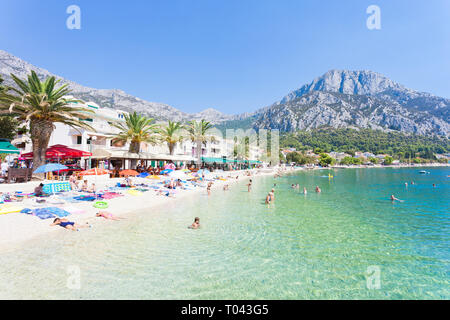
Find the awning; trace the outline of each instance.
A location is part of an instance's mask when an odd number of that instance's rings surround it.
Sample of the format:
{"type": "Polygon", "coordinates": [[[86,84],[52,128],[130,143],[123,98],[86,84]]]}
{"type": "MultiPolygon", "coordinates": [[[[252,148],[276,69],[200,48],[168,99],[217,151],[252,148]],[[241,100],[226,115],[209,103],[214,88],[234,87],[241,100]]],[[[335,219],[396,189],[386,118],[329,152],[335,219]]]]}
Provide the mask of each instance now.
{"type": "Polygon", "coordinates": [[[6,141],[0,141],[0,153],[3,154],[20,154],[20,150],[12,145],[10,142],[6,141]]]}
{"type": "MultiPolygon", "coordinates": [[[[92,153],[80,150],[70,148],[66,146],[62,145],[55,145],[48,148],[47,147],[46,154],[46,158],[56,159],[75,158],[88,157],[92,155],[92,153]]],[[[31,153],[21,154],[24,159],[29,160],[33,159],[33,152],[29,152],[31,153]]]]}

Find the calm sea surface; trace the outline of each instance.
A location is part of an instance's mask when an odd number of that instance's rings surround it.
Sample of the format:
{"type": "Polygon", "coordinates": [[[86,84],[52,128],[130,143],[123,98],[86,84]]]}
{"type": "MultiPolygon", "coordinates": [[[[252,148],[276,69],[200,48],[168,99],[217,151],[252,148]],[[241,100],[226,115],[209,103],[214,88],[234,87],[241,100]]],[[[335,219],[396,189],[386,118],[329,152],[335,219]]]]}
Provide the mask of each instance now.
{"type": "Polygon", "coordinates": [[[93,229],[52,235],[30,242],[26,248],[0,254],[0,298],[65,299],[358,299],[450,299],[450,238],[449,234],[450,192],[450,170],[446,168],[427,168],[430,174],[419,174],[420,169],[348,169],[302,172],[281,178],[255,177],[252,192],[248,193],[245,184],[230,183],[230,191],[215,190],[211,196],[194,196],[182,205],[173,204],[156,210],[131,214],[126,220],[95,225],[93,229]],[[264,203],[264,197],[276,182],[276,202],[268,208],[264,203]],[[190,230],[186,228],[196,215],[201,218],[202,230],[190,230]],[[293,182],[309,189],[306,196],[290,187],[293,182]],[[405,202],[393,204],[389,199],[391,193],[405,202]],[[321,186],[322,194],[313,192],[316,185],[321,186]],[[80,288],[76,289],[79,270],[80,288]],[[330,171],[334,179],[327,178],[330,171]],[[414,185],[404,186],[412,181],[414,185]]]}

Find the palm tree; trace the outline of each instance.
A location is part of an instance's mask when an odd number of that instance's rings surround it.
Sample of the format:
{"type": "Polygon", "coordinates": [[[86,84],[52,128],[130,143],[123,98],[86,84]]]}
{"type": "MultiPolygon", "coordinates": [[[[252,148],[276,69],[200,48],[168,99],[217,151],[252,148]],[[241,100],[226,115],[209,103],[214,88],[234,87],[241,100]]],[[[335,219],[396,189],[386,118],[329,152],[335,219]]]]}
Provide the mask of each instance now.
{"type": "Polygon", "coordinates": [[[132,114],[124,116],[125,120],[125,123],[116,123],[112,125],[120,130],[113,140],[113,142],[123,142],[125,143],[130,142],[129,153],[139,153],[141,144],[143,142],[154,144],[160,141],[157,135],[159,132],[159,126],[153,123],[155,119],[151,118],[147,118],[146,116],[140,115],[135,112],[132,114]]]}
{"type": "Polygon", "coordinates": [[[214,136],[208,135],[208,131],[213,127],[211,123],[203,119],[199,122],[194,120],[188,122],[186,129],[192,142],[196,142],[196,156],[199,165],[201,163],[202,147],[203,144],[209,141],[215,141],[214,136]]]}
{"type": "Polygon", "coordinates": [[[174,150],[178,142],[182,142],[184,140],[184,136],[180,133],[183,128],[181,122],[174,122],[169,120],[167,126],[163,127],[160,133],[162,141],[166,142],[169,149],[170,155],[173,155],[174,150]]]}
{"type": "Polygon", "coordinates": [[[21,122],[29,123],[33,154],[33,166],[35,169],[45,163],[46,151],[52,133],[55,128],[54,123],[62,123],[74,128],[85,128],[91,130],[95,130],[82,120],[88,118],[93,111],[80,107],[74,107],[69,104],[81,102],[80,100],[66,98],[71,91],[66,84],[56,88],[56,86],[60,81],[55,79],[55,77],[48,77],[42,82],[33,70],[26,80],[22,80],[11,73],[11,77],[17,86],[5,88],[0,94],[0,114],[13,114],[21,122]]]}

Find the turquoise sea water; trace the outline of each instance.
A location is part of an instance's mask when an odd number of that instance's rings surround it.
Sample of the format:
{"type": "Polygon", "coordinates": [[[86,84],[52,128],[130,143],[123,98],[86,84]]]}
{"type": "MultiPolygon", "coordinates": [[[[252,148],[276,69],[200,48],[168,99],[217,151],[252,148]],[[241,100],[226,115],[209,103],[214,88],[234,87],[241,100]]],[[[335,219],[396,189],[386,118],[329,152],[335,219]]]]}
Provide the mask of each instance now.
{"type": "Polygon", "coordinates": [[[230,191],[217,190],[209,197],[204,195],[187,198],[183,206],[169,205],[153,211],[132,214],[125,221],[105,223],[78,233],[66,232],[33,241],[25,248],[4,253],[0,256],[0,298],[80,299],[450,299],[450,248],[449,225],[450,201],[450,170],[446,168],[427,168],[429,175],[418,174],[421,169],[387,169],[350,169],[330,170],[335,177],[328,180],[328,170],[300,173],[276,179],[269,177],[254,178],[253,192],[248,193],[244,183],[230,185],[230,191]],[[379,289],[367,285],[368,269],[380,271],[379,289]],[[68,289],[67,282],[77,267],[80,272],[80,289],[68,289]],[[276,182],[276,203],[269,208],[264,204],[264,197],[276,182]],[[196,215],[201,217],[201,230],[186,229],[196,215]],[[292,182],[308,188],[307,196],[290,188],[292,182]],[[389,199],[391,194],[406,201],[393,204],[389,199]],[[321,186],[322,194],[313,192],[316,185],[321,186]],[[406,188],[404,182],[416,182],[406,188]]]}

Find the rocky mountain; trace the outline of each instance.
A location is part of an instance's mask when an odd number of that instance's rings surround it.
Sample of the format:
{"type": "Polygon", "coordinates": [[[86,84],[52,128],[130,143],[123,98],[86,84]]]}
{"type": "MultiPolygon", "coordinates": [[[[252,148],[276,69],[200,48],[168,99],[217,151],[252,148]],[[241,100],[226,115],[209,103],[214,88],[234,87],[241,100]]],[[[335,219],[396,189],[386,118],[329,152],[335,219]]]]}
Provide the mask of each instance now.
{"type": "MultiPolygon", "coordinates": [[[[124,110],[129,112],[136,111],[161,120],[171,120],[182,121],[206,119],[217,125],[222,130],[229,128],[252,128],[278,129],[285,131],[291,131],[331,126],[337,128],[350,126],[386,130],[394,130],[425,135],[440,135],[448,137],[450,133],[450,99],[443,98],[409,89],[376,72],[363,71],[331,70],[311,82],[290,93],[274,104],[250,113],[243,113],[239,115],[228,115],[211,108],[192,114],[186,113],[166,104],[146,101],[128,94],[119,89],[95,89],[83,86],[72,81],[56,76],[61,81],[70,85],[74,96],[85,101],[93,101],[101,106],[124,110]]],[[[48,71],[34,66],[0,49],[0,74],[5,80],[5,84],[12,84],[10,72],[24,79],[34,69],[42,78],[54,75],[48,71]]]]}
{"type": "Polygon", "coordinates": [[[186,113],[166,104],[146,101],[128,94],[121,90],[117,89],[97,89],[86,87],[74,82],[53,74],[46,70],[35,66],[19,58],[12,55],[5,51],[0,50],[0,74],[5,80],[5,85],[14,85],[9,75],[12,73],[20,78],[25,79],[32,70],[36,71],[39,77],[43,78],[51,76],[56,76],[63,84],[67,83],[73,91],[73,95],[77,98],[87,102],[92,101],[103,107],[107,107],[131,112],[135,111],[155,118],[159,120],[167,120],[186,121],[194,119],[198,120],[203,119],[216,123],[226,120],[232,120],[234,116],[227,115],[213,109],[207,109],[199,113],[190,114],[186,113]]]}
{"type": "Polygon", "coordinates": [[[331,70],[322,76],[303,86],[297,90],[293,91],[276,103],[259,111],[253,124],[255,128],[275,128],[285,131],[293,131],[301,129],[310,129],[329,126],[337,128],[352,126],[385,130],[393,130],[424,135],[435,134],[449,137],[450,130],[449,118],[450,106],[450,99],[441,98],[430,94],[411,90],[395,82],[380,74],[369,71],[359,71],[331,70]]]}

